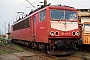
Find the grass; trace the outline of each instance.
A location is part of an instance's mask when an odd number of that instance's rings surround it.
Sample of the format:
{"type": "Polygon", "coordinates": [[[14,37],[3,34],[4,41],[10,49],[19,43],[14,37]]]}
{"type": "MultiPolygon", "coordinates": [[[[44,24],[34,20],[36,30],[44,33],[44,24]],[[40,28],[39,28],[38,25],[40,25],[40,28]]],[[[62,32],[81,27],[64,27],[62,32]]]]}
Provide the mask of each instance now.
{"type": "Polygon", "coordinates": [[[2,37],[0,37],[0,45],[3,45],[4,44],[3,40],[4,42],[4,38],[2,37]]]}
{"type": "MultiPolygon", "coordinates": [[[[3,37],[0,37],[0,46],[5,45],[9,47],[14,48],[19,51],[21,52],[24,51],[23,47],[21,46],[16,45],[8,43],[5,42],[3,37]]],[[[11,50],[4,48],[3,47],[0,51],[0,54],[6,54],[13,53],[11,50]]],[[[9,40],[11,40],[10,37],[9,40]]],[[[16,52],[17,52],[17,51],[16,50],[16,52]]]]}
{"type": "Polygon", "coordinates": [[[14,45],[16,49],[17,49],[22,52],[24,50],[22,46],[16,45],[14,45]]]}
{"type": "Polygon", "coordinates": [[[2,37],[0,37],[0,41],[3,41],[5,39],[2,37]]]}
{"type": "Polygon", "coordinates": [[[7,49],[7,48],[2,48],[0,49],[0,54],[11,54],[11,53],[14,53],[19,51],[20,52],[24,51],[24,49],[21,46],[15,45],[14,44],[7,44],[8,47],[15,48],[16,49],[16,51],[10,49],[7,49]],[[17,51],[18,50],[18,51],[17,51]]]}
{"type": "Polygon", "coordinates": [[[10,50],[5,49],[1,49],[0,52],[0,54],[7,54],[11,53],[10,50]]]}
{"type": "MultiPolygon", "coordinates": [[[[0,37],[0,45],[4,45],[9,43],[5,42],[4,37],[0,37]]],[[[11,39],[12,38],[8,38],[7,41],[9,42],[11,39]]]]}

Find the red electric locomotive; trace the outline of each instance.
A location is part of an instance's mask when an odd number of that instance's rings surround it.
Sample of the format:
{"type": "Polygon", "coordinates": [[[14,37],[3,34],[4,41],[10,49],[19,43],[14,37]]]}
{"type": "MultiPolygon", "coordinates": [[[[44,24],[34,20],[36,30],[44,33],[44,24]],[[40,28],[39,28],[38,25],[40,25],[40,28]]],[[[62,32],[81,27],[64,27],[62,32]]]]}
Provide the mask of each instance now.
{"type": "Polygon", "coordinates": [[[72,7],[66,6],[54,5],[50,5],[52,6],[48,6],[40,8],[34,11],[30,12],[30,14],[25,17],[18,20],[12,25],[11,30],[11,37],[13,42],[15,42],[31,46],[31,47],[44,50],[49,51],[66,51],[70,50],[70,51],[74,49],[75,48],[77,43],[78,43],[80,36],[80,31],[78,23],[78,18],[77,9],[76,9],[72,7]]]}

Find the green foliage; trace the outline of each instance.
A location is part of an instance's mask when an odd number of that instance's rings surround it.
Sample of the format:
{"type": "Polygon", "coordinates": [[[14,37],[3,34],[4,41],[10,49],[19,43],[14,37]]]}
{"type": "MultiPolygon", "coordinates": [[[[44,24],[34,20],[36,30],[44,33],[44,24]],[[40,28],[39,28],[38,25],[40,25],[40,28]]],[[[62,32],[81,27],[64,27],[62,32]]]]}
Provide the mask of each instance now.
{"type": "Polygon", "coordinates": [[[12,52],[8,49],[1,49],[0,52],[0,54],[10,54],[12,52]]]}
{"type": "MultiPolygon", "coordinates": [[[[11,39],[10,37],[8,40],[4,40],[4,38],[2,37],[0,37],[0,46],[1,46],[5,45],[9,47],[17,49],[15,50],[17,51],[21,51],[20,52],[24,51],[24,48],[22,46],[16,45],[9,43],[11,39]]],[[[6,48],[2,48],[0,51],[0,54],[9,54],[15,52],[15,51],[11,50],[6,48]]]]}
{"type": "Polygon", "coordinates": [[[5,39],[2,37],[0,37],[0,41],[3,41],[5,39]]]}
{"type": "Polygon", "coordinates": [[[0,50],[0,54],[5,54],[7,53],[2,50],[0,50]]]}
{"type": "Polygon", "coordinates": [[[3,43],[4,38],[0,37],[0,45],[4,44],[3,43]]]}
{"type": "Polygon", "coordinates": [[[18,50],[22,52],[24,50],[22,46],[17,45],[13,46],[18,50]]]}
{"type": "Polygon", "coordinates": [[[8,40],[13,40],[10,38],[8,38],[8,40]]]}
{"type": "Polygon", "coordinates": [[[3,37],[0,37],[0,45],[4,45],[8,43],[7,42],[6,40],[5,42],[3,37]]]}

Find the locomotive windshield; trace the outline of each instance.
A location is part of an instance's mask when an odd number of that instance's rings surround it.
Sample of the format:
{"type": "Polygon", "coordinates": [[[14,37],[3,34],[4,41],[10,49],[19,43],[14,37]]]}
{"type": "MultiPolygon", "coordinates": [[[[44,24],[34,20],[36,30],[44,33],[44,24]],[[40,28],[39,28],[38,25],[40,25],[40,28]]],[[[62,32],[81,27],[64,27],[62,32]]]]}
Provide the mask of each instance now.
{"type": "Polygon", "coordinates": [[[77,18],[76,12],[64,10],[51,10],[51,18],[54,20],[76,20],[77,18]]]}
{"type": "Polygon", "coordinates": [[[64,20],[64,11],[62,10],[51,10],[51,18],[54,20],[60,20],[58,19],[64,20]]]}

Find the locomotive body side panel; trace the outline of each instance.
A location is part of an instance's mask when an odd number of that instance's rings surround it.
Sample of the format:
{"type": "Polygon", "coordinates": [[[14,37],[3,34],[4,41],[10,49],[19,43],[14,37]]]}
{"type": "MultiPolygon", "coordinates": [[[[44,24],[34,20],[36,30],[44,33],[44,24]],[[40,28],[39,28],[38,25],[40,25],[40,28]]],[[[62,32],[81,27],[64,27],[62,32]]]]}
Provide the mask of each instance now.
{"type": "Polygon", "coordinates": [[[35,42],[48,43],[48,39],[47,28],[48,22],[46,22],[47,20],[47,9],[40,11],[36,16],[36,26],[35,24],[36,28],[36,35],[35,39],[36,41],[35,42]]]}
{"type": "MultiPolygon", "coordinates": [[[[28,23],[30,24],[28,25],[30,26],[26,27],[16,30],[14,30],[13,28],[11,37],[14,39],[22,40],[33,41],[33,34],[32,36],[33,29],[32,31],[33,27],[32,28],[33,24],[33,21],[30,17],[28,23]]],[[[20,24],[21,27],[23,24],[20,24]]],[[[22,21],[21,20],[21,22],[22,22],[22,21]]],[[[26,22],[25,23],[26,25],[26,22]]]]}

